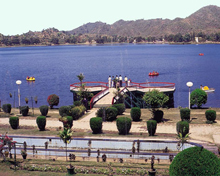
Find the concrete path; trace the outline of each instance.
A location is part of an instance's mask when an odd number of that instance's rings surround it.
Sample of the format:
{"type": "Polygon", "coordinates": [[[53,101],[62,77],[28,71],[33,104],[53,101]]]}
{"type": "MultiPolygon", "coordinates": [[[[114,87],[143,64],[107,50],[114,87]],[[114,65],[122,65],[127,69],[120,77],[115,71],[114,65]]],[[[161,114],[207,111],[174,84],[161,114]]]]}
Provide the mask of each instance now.
{"type": "Polygon", "coordinates": [[[115,95],[114,96],[114,92],[116,92],[116,89],[114,88],[109,88],[109,93],[96,102],[97,103],[93,106],[96,108],[103,107],[111,106],[112,104],[112,99],[115,95]]]}

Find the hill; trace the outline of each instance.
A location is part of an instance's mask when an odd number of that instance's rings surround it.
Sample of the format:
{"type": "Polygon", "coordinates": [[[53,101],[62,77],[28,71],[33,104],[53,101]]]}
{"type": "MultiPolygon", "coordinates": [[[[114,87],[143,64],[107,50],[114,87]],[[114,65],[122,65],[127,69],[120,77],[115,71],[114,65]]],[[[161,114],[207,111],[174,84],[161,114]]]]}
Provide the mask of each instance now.
{"type": "Polygon", "coordinates": [[[114,35],[131,37],[132,36],[140,36],[144,37],[151,36],[159,37],[161,36],[180,33],[183,34],[195,32],[195,33],[202,32],[208,34],[218,32],[220,31],[220,7],[211,5],[202,8],[188,17],[184,18],[177,18],[173,20],[165,19],[158,19],[144,20],[142,19],[134,21],[128,21],[120,20],[116,22],[111,25],[105,23],[99,22],[92,23],[88,23],[70,31],[67,32],[70,34],[75,34],[73,35],[81,34],[85,34],[108,35],[114,35]]]}

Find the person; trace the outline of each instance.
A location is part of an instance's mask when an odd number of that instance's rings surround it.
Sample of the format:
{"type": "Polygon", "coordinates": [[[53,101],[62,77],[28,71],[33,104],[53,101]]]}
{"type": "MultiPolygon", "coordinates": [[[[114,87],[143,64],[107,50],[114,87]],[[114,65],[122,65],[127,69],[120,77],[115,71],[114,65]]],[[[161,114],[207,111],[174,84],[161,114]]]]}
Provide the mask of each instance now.
{"type": "Polygon", "coordinates": [[[111,88],[111,76],[109,76],[108,80],[109,88],[111,88]]]}
{"type": "Polygon", "coordinates": [[[84,98],[82,102],[86,109],[86,113],[87,112],[88,106],[88,102],[86,98],[84,98]]]}
{"type": "Polygon", "coordinates": [[[203,88],[203,86],[201,84],[200,87],[201,91],[203,88]]]}
{"type": "Polygon", "coordinates": [[[119,75],[119,87],[122,87],[122,79],[123,79],[121,75],[119,75]]]}
{"type": "Polygon", "coordinates": [[[126,75],[124,79],[126,86],[128,86],[128,79],[126,75]]]}
{"type": "Polygon", "coordinates": [[[131,80],[130,78],[128,81],[128,86],[130,86],[131,80]]]}
{"type": "Polygon", "coordinates": [[[114,79],[115,79],[113,75],[112,77],[112,86],[114,89],[114,79]]]}

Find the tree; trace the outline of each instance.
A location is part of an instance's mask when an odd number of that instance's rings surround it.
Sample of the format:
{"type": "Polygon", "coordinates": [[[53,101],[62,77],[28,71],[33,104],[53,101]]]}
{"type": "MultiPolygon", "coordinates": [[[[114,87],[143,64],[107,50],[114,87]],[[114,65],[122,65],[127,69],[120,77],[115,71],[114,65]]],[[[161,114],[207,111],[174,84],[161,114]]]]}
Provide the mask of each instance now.
{"type": "Polygon", "coordinates": [[[59,96],[56,95],[56,94],[52,94],[48,96],[47,101],[49,104],[51,109],[54,107],[52,106],[57,106],[59,103],[59,96]]]}
{"type": "Polygon", "coordinates": [[[58,136],[59,136],[62,141],[63,139],[64,144],[65,142],[66,148],[66,162],[67,160],[67,143],[68,145],[71,141],[71,139],[73,132],[72,133],[71,129],[64,128],[64,130],[59,132],[58,136]]]}
{"type": "Polygon", "coordinates": [[[154,114],[157,108],[163,107],[169,100],[169,97],[162,92],[160,92],[157,90],[151,90],[153,91],[146,92],[143,98],[143,99],[145,102],[147,106],[147,107],[151,108],[152,114],[154,117],[154,114]]]}
{"type": "Polygon", "coordinates": [[[84,80],[84,76],[83,73],[79,73],[81,74],[77,75],[78,78],[81,83],[81,88],[82,86],[82,81],[84,80]]]}
{"type": "Polygon", "coordinates": [[[201,104],[206,104],[207,100],[207,96],[206,92],[198,88],[199,89],[194,89],[196,90],[192,91],[190,98],[190,105],[192,105],[190,106],[197,105],[198,109],[199,108],[203,105],[201,104]]]}

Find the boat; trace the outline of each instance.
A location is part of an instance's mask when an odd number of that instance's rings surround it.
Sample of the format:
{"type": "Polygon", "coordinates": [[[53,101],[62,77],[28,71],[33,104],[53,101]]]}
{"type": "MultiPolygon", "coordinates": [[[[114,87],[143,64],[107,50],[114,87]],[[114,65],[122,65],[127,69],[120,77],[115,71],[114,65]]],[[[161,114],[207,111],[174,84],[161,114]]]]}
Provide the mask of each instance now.
{"type": "Polygon", "coordinates": [[[204,53],[199,53],[199,56],[204,56],[204,53]]]}
{"type": "Polygon", "coordinates": [[[28,81],[35,81],[35,77],[31,77],[27,76],[26,79],[28,81]]]}
{"type": "Polygon", "coordinates": [[[158,72],[152,71],[154,72],[151,72],[150,71],[149,76],[158,76],[160,74],[158,72]]]}
{"type": "Polygon", "coordinates": [[[216,90],[213,88],[209,88],[208,86],[204,86],[203,88],[202,86],[202,90],[203,90],[208,93],[209,92],[214,92],[216,90]]]}

